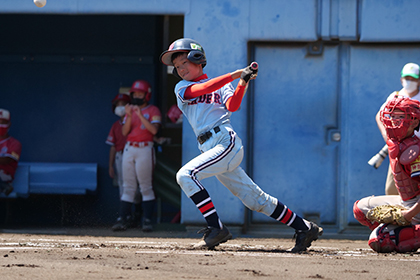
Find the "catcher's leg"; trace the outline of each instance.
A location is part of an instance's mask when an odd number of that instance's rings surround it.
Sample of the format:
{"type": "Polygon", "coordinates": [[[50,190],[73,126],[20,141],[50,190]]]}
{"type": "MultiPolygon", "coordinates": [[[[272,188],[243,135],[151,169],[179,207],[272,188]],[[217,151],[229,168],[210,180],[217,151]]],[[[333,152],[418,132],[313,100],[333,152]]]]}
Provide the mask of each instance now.
{"type": "Polygon", "coordinates": [[[410,252],[417,251],[420,247],[420,225],[415,225],[411,226],[403,227],[396,228],[395,232],[397,243],[396,251],[401,253],[406,252],[410,252]]]}
{"type": "Polygon", "coordinates": [[[363,225],[369,227],[369,229],[373,230],[374,229],[379,225],[379,223],[371,221],[367,219],[365,214],[358,206],[358,202],[361,200],[357,200],[354,204],[353,209],[354,217],[363,225]]]}
{"type": "Polygon", "coordinates": [[[385,205],[401,205],[402,201],[400,195],[385,195],[381,196],[372,196],[366,197],[355,202],[353,209],[354,217],[363,225],[368,226],[372,231],[378,224],[373,223],[365,217],[368,211],[378,206],[385,205]]]}
{"type": "Polygon", "coordinates": [[[395,226],[386,224],[380,224],[377,228],[373,230],[369,238],[368,245],[375,251],[379,253],[387,253],[391,252],[396,251],[397,246],[396,245],[396,237],[394,231],[391,229],[396,227],[395,226]]]}
{"type": "Polygon", "coordinates": [[[368,245],[375,251],[381,253],[386,253],[395,251],[400,253],[417,251],[420,247],[420,225],[416,225],[403,227],[398,227],[397,225],[381,224],[370,234],[368,245]]]}

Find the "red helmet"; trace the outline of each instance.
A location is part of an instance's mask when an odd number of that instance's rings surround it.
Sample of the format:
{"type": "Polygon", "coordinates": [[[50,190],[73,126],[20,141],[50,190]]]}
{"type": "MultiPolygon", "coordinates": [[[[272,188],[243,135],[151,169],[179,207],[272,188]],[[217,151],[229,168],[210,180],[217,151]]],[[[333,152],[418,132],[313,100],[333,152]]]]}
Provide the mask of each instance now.
{"type": "Polygon", "coordinates": [[[408,129],[415,119],[420,120],[420,103],[419,101],[404,97],[395,97],[388,101],[383,109],[381,110],[380,115],[381,122],[383,123],[387,133],[388,137],[393,141],[399,142],[405,138],[406,138],[408,129]]]}
{"type": "Polygon", "coordinates": [[[117,102],[121,100],[126,102],[129,103],[131,99],[129,95],[128,94],[120,93],[116,95],[112,101],[112,111],[114,112],[116,105],[117,102]]]}
{"type": "Polygon", "coordinates": [[[132,98],[132,94],[135,92],[140,92],[138,91],[144,92],[146,93],[145,97],[145,101],[148,102],[150,101],[151,97],[151,92],[152,92],[150,84],[147,81],[143,80],[136,80],[132,85],[131,89],[130,90],[130,95],[132,98]]]}

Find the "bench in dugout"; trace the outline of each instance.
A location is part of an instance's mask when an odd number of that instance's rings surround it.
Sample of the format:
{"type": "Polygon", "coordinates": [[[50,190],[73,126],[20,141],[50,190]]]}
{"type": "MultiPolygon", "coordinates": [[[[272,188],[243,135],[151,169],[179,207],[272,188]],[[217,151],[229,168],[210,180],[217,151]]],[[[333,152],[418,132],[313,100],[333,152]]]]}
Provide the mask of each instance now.
{"type": "MultiPolygon", "coordinates": [[[[62,225],[65,219],[66,208],[64,196],[69,195],[86,195],[95,194],[97,189],[97,173],[98,167],[96,163],[51,163],[29,162],[19,162],[13,183],[14,191],[7,196],[1,193],[0,198],[9,200],[16,198],[28,198],[31,194],[38,195],[61,195],[61,219],[62,225]]],[[[6,222],[10,214],[6,213],[6,222]]],[[[7,209],[11,208],[7,206],[7,209]]]]}

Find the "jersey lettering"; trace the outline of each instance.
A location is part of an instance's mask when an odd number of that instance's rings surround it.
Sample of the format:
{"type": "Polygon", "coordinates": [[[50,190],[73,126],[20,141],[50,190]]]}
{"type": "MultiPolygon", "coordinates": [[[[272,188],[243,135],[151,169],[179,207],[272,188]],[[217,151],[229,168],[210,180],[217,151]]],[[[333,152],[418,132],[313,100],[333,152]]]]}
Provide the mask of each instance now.
{"type": "Polygon", "coordinates": [[[213,92],[205,95],[202,95],[193,100],[192,102],[188,103],[188,105],[195,105],[199,103],[213,104],[211,103],[221,104],[221,96],[217,92],[213,92]]]}

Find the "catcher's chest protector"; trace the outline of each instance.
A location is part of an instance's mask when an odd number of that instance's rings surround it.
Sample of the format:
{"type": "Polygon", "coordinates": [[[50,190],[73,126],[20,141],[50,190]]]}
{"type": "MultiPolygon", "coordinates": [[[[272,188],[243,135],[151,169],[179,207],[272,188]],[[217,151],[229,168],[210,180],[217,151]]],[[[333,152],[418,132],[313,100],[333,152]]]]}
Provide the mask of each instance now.
{"type": "Polygon", "coordinates": [[[413,158],[412,161],[405,165],[401,164],[400,159],[401,155],[409,148],[413,146],[418,146],[420,149],[420,139],[416,137],[413,137],[405,139],[400,143],[395,143],[388,141],[388,144],[390,152],[390,161],[395,183],[401,197],[405,201],[406,201],[420,194],[420,190],[419,183],[411,178],[410,173],[411,170],[410,165],[417,157],[413,158]]]}

